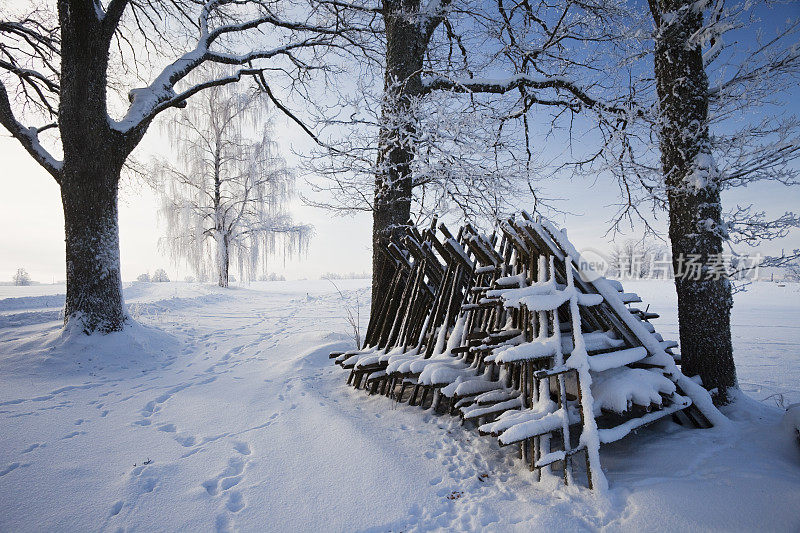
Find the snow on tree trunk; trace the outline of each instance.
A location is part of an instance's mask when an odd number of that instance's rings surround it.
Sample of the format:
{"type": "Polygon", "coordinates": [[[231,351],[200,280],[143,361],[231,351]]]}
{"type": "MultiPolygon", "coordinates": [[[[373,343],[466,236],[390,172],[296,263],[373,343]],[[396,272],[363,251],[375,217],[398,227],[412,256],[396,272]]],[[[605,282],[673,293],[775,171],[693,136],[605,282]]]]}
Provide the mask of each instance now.
{"type": "Polygon", "coordinates": [[[77,319],[86,333],[119,331],[126,320],[121,287],[117,196],[121,169],[124,161],[141,135],[137,133],[127,137],[112,131],[106,110],[108,47],[106,41],[96,38],[100,23],[91,11],[64,7],[59,9],[62,26],[61,90],[58,123],[63,146],[64,160],[60,178],[61,193],[65,224],[66,260],[66,292],[65,325],[77,319]]]}
{"type": "Polygon", "coordinates": [[[87,333],[95,331],[108,332],[121,330],[126,317],[124,310],[120,270],[117,192],[118,169],[107,169],[105,179],[97,179],[103,163],[98,160],[95,168],[72,175],[66,167],[61,192],[65,223],[66,259],[66,290],[65,324],[77,319],[87,333]]]}
{"type": "MultiPolygon", "coordinates": [[[[411,212],[412,184],[411,167],[414,158],[413,139],[416,129],[412,116],[411,108],[414,98],[422,93],[421,69],[428,39],[416,18],[408,14],[420,12],[420,0],[407,1],[387,0],[384,4],[385,35],[386,39],[384,92],[381,127],[379,134],[379,149],[375,182],[375,197],[373,213],[373,272],[372,291],[373,295],[386,292],[391,277],[384,264],[385,258],[381,252],[392,238],[398,236],[409,220],[411,212]]],[[[373,306],[379,302],[379,298],[372,298],[373,306]]]]}
{"type": "MultiPolygon", "coordinates": [[[[85,332],[121,330],[124,320],[119,275],[119,241],[117,225],[117,189],[122,165],[157,116],[169,108],[184,108],[188,100],[207,90],[236,84],[245,76],[268,73],[303,86],[308,72],[321,69],[320,54],[341,42],[353,43],[347,34],[353,31],[339,16],[314,19],[315,8],[290,10],[300,21],[275,13],[273,3],[263,0],[176,2],[76,1],[61,0],[54,3],[57,19],[48,7],[33,5],[3,13],[5,29],[0,34],[4,59],[0,64],[0,123],[61,186],[65,215],[67,254],[67,322],[80,315],[85,332]],[[141,81],[141,76],[125,76],[130,71],[155,74],[148,85],[127,90],[128,108],[117,118],[108,115],[108,65],[112,55],[118,68],[112,87],[122,89],[126,81],[141,81]],[[63,158],[60,162],[41,142],[40,133],[57,131],[63,158]],[[180,46],[171,47],[166,35],[181,34],[180,46]],[[40,126],[22,124],[31,119],[40,126]],[[187,86],[187,76],[196,81],[187,86]],[[204,68],[223,64],[225,68],[204,68]],[[271,33],[274,39],[261,39],[271,33]]],[[[283,232],[290,244],[303,243],[311,228],[289,224],[279,209],[289,194],[284,178],[251,180],[261,202],[266,196],[269,182],[277,182],[277,200],[259,210],[246,231],[252,256],[264,247],[264,229],[283,232]]],[[[244,246],[235,234],[231,241],[235,251],[244,246]]],[[[261,155],[269,151],[266,138],[261,141],[261,155]]],[[[255,160],[255,169],[264,171],[266,166],[255,160]]],[[[245,219],[247,214],[240,210],[236,217],[245,219]]],[[[113,99],[116,109],[121,101],[113,99]]]]}
{"type": "Polygon", "coordinates": [[[650,4],[658,27],[656,36],[655,71],[660,108],[661,126],[660,138],[662,168],[666,183],[669,206],[669,234],[672,247],[678,303],[679,329],[683,372],[688,375],[700,375],[707,390],[717,389],[716,402],[727,403],[727,388],[737,386],[730,333],[731,287],[726,274],[708,267],[723,250],[723,234],[721,226],[720,182],[711,153],[708,125],[708,83],[700,46],[692,41],[692,37],[702,25],[702,12],[693,8],[694,3],[687,0],[659,0],[650,4]],[[704,266],[696,270],[686,268],[690,262],[704,266]]]}

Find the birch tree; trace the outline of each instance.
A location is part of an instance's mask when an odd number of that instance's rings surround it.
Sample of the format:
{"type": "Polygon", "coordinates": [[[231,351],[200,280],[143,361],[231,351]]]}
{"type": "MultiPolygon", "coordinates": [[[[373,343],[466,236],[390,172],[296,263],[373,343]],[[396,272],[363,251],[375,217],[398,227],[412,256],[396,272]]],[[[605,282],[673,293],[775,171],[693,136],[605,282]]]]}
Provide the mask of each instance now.
{"type": "Polygon", "coordinates": [[[268,82],[292,87],[302,85],[308,74],[325,66],[320,55],[330,50],[353,50],[346,24],[332,4],[320,5],[304,0],[173,0],[162,2],[146,0],[56,0],[52,4],[4,5],[0,19],[0,123],[60,185],[65,222],[67,292],[64,324],[74,322],[86,332],[121,330],[126,320],[121,290],[117,199],[120,171],[156,116],[170,108],[182,107],[190,97],[210,87],[235,83],[243,77],[267,72],[268,82]],[[224,76],[209,75],[196,83],[186,83],[187,75],[204,71],[207,65],[227,66],[224,76]],[[117,90],[133,79],[142,85],[128,91],[128,103],[116,98],[117,90]]]}
{"type": "Polygon", "coordinates": [[[23,268],[18,268],[12,279],[13,284],[17,286],[26,286],[31,284],[31,279],[29,273],[23,268]]]}
{"type": "Polygon", "coordinates": [[[161,159],[155,166],[155,188],[162,193],[161,213],[166,223],[166,235],[161,242],[175,260],[186,260],[200,279],[216,277],[220,287],[228,287],[231,264],[238,267],[238,280],[247,281],[257,277],[259,267],[265,267],[268,256],[282,246],[286,251],[300,250],[312,232],[310,226],[295,223],[286,208],[293,193],[294,177],[278,153],[269,121],[265,114],[267,102],[254,91],[244,92],[231,86],[212,87],[196,97],[169,121],[166,129],[177,157],[176,163],[161,159]]]}

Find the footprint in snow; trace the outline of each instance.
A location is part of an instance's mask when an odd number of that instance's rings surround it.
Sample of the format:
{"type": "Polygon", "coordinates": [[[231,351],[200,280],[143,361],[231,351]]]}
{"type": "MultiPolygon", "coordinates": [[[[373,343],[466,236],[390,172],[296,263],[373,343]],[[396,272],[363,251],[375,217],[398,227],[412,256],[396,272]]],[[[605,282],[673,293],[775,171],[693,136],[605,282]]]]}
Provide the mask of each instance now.
{"type": "Polygon", "coordinates": [[[206,491],[209,495],[215,496],[218,492],[218,480],[213,478],[212,480],[208,480],[202,483],[201,485],[206,491]]]}
{"type": "Polygon", "coordinates": [[[124,504],[122,500],[118,501],[113,505],[109,515],[110,518],[119,514],[124,504]]]}
{"type": "Polygon", "coordinates": [[[191,435],[179,435],[173,438],[182,446],[185,447],[191,447],[195,445],[197,441],[196,437],[191,435]]]}
{"type": "Polygon", "coordinates": [[[230,518],[224,513],[217,516],[215,525],[217,533],[226,533],[231,531],[231,523],[230,518]]]}
{"type": "Polygon", "coordinates": [[[27,448],[20,453],[25,454],[26,454],[31,452],[38,448],[46,446],[45,445],[45,443],[33,443],[27,448]]]}
{"type": "Polygon", "coordinates": [[[239,484],[242,480],[242,476],[241,475],[237,476],[224,478],[219,482],[219,489],[224,492],[239,484]]]}
{"type": "Polygon", "coordinates": [[[152,492],[155,490],[157,483],[157,478],[144,478],[140,486],[140,493],[143,494],[152,492]]]}
{"type": "Polygon", "coordinates": [[[17,469],[17,468],[29,466],[29,464],[25,464],[17,462],[13,462],[0,469],[0,477],[2,477],[17,469]]]}
{"type": "Polygon", "coordinates": [[[227,509],[233,513],[237,513],[245,507],[245,503],[241,493],[237,491],[234,491],[229,494],[226,504],[227,509]]]}
{"type": "Polygon", "coordinates": [[[234,450],[243,455],[251,455],[251,450],[250,445],[246,442],[238,441],[234,441],[234,450]]]}
{"type": "Polygon", "coordinates": [[[241,480],[245,465],[245,462],[239,456],[229,459],[227,468],[214,478],[206,481],[202,483],[203,488],[212,496],[216,496],[220,491],[225,491],[238,484],[241,480]]]}

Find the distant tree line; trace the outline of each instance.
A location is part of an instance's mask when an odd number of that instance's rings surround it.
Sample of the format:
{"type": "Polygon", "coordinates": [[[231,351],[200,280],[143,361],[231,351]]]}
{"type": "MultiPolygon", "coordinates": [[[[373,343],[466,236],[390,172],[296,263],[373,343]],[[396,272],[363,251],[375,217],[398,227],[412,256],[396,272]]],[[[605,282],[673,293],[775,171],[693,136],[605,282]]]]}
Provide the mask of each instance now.
{"type": "Polygon", "coordinates": [[[142,282],[170,282],[169,276],[164,269],[160,268],[155,270],[152,276],[148,273],[144,273],[137,276],[137,281],[142,282]]]}

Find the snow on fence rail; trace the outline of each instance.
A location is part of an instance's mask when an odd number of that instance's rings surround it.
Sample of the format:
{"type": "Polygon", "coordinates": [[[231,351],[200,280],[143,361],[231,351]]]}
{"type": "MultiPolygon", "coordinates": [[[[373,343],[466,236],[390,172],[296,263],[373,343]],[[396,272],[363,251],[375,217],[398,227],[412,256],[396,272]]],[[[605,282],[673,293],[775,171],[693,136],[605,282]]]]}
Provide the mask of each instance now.
{"type": "Polygon", "coordinates": [[[522,459],[541,477],[559,471],[567,485],[572,483],[572,456],[584,456],[589,487],[602,490],[608,486],[600,465],[599,445],[619,440],[638,428],[670,415],[679,423],[704,428],[724,422],[724,418],[714,407],[707,392],[682,374],[676,363],[680,360],[648,320],[658,316],[626,305],[641,299],[624,291],[621,283],[611,282],[589,270],[562,232],[545,219],[534,219],[525,212],[500,224],[500,235],[484,236],[468,223],[454,237],[444,225],[420,229],[410,224],[402,238],[381,250],[389,259],[392,279],[385,294],[374,294],[379,312],[371,316],[363,349],[330,354],[349,373],[348,384],[401,401],[461,417],[475,424],[480,434],[497,438],[501,446],[518,445],[522,459]]]}

